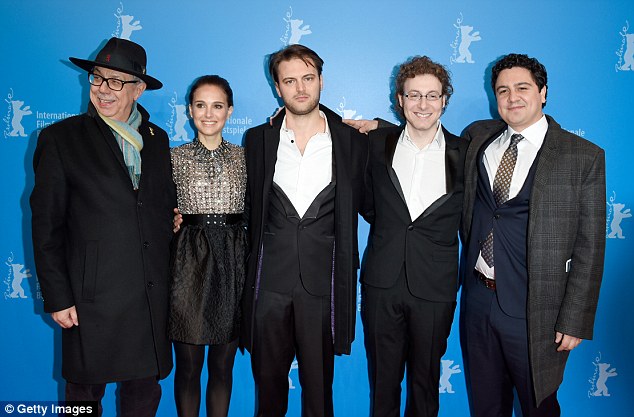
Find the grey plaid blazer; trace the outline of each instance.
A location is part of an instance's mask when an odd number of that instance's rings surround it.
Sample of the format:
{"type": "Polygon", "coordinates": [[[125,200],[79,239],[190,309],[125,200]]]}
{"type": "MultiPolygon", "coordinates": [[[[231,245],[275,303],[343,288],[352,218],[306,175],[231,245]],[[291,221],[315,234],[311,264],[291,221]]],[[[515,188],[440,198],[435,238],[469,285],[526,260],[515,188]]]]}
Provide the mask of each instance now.
{"type": "MultiPolygon", "coordinates": [[[[547,115],[548,128],[538,160],[529,206],[527,253],[528,279],[527,321],[530,361],[537,404],[557,389],[562,381],[568,352],[556,352],[555,332],[591,340],[603,271],[606,233],[605,155],[601,148],[563,129],[547,115]],[[569,259],[570,266],[567,272],[566,264],[569,259]]],[[[487,140],[502,133],[508,126],[501,120],[476,121],[466,129],[464,135],[470,142],[466,157],[465,174],[465,195],[462,231],[463,242],[468,242],[477,182],[477,155],[480,148],[487,140]]]]}

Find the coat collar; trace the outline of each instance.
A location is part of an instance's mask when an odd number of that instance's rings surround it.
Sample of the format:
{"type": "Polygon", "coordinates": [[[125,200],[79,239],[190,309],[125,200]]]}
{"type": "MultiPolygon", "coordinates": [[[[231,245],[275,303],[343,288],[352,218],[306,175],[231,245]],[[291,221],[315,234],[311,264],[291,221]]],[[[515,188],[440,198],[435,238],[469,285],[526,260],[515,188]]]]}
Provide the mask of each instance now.
{"type": "MultiPolygon", "coordinates": [[[[87,114],[94,119],[97,126],[101,133],[103,138],[112,152],[113,156],[118,162],[120,166],[128,176],[128,170],[125,164],[122,151],[111,130],[98,114],[97,110],[90,101],[87,111],[87,114]]],[[[149,126],[149,114],[141,105],[137,103],[137,110],[141,113],[142,121],[139,127],[139,132],[143,136],[144,142],[147,146],[146,140],[154,135],[153,127],[149,126]]],[[[143,177],[142,173],[138,188],[141,188],[141,184],[143,177]]],[[[144,150],[142,148],[141,153],[141,159],[143,159],[144,150]]]]}

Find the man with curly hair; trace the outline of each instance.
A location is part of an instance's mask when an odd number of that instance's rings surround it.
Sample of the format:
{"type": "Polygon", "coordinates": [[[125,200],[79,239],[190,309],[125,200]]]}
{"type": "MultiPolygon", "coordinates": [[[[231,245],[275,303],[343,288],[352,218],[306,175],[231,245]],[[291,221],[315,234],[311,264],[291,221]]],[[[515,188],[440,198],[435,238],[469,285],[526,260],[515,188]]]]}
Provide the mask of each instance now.
{"type": "Polygon", "coordinates": [[[439,408],[440,361],[445,351],[455,309],[458,284],[458,235],[463,199],[463,167],[468,143],[450,133],[439,122],[453,91],[449,74],[444,67],[425,56],[417,56],[400,65],[396,81],[396,107],[405,122],[404,126],[384,128],[372,131],[369,136],[369,160],[366,177],[366,194],[370,210],[364,214],[371,226],[366,262],[362,275],[363,293],[362,316],[368,362],[372,416],[400,416],[401,384],[407,366],[407,397],[405,416],[437,416],[439,408]]]}

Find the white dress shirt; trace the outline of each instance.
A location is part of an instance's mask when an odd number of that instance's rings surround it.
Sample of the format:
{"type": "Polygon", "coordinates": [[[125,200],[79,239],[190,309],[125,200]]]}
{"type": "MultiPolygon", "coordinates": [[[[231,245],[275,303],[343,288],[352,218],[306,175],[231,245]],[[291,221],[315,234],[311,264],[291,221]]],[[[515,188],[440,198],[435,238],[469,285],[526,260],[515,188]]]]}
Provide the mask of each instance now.
{"type": "Polygon", "coordinates": [[[286,127],[286,116],[284,119],[280,131],[280,139],[273,181],[282,189],[293,205],[300,217],[302,217],[316,197],[332,181],[332,141],[326,115],[320,111],[320,115],[325,121],[325,132],[316,134],[308,140],[303,155],[299,150],[295,141],[294,132],[286,127]]]}
{"type": "Polygon", "coordinates": [[[395,171],[402,189],[409,212],[412,221],[418,218],[433,202],[446,193],[445,160],[445,139],[439,120],[437,130],[433,140],[428,145],[421,149],[410,139],[407,125],[399,138],[395,151],[392,166],[395,171]]]}
{"type": "MultiPolygon", "coordinates": [[[[531,167],[543,143],[548,127],[548,123],[544,115],[538,121],[521,132],[517,132],[509,126],[500,136],[490,143],[484,152],[483,157],[483,161],[489,180],[489,184],[492,190],[495,175],[499,167],[503,155],[510,143],[511,136],[516,133],[519,133],[525,138],[517,143],[518,155],[509,190],[509,199],[514,198],[519,193],[525,182],[531,167]]],[[[494,267],[489,267],[480,253],[474,268],[489,278],[494,279],[494,267]]]]}

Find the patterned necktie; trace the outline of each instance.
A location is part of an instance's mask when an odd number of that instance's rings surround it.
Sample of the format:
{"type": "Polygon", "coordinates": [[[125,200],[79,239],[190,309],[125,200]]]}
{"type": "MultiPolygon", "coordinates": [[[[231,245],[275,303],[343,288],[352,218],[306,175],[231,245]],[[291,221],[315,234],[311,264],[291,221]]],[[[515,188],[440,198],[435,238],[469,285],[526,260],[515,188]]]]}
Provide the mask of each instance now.
{"type": "MultiPolygon", "coordinates": [[[[510,144],[504,153],[494,179],[493,186],[493,196],[498,207],[506,202],[509,198],[510,185],[517,159],[518,152],[517,147],[518,142],[524,138],[521,134],[516,133],[511,136],[510,144]]],[[[489,267],[494,267],[493,250],[493,233],[490,231],[485,241],[482,243],[481,252],[483,258],[489,267]]]]}

